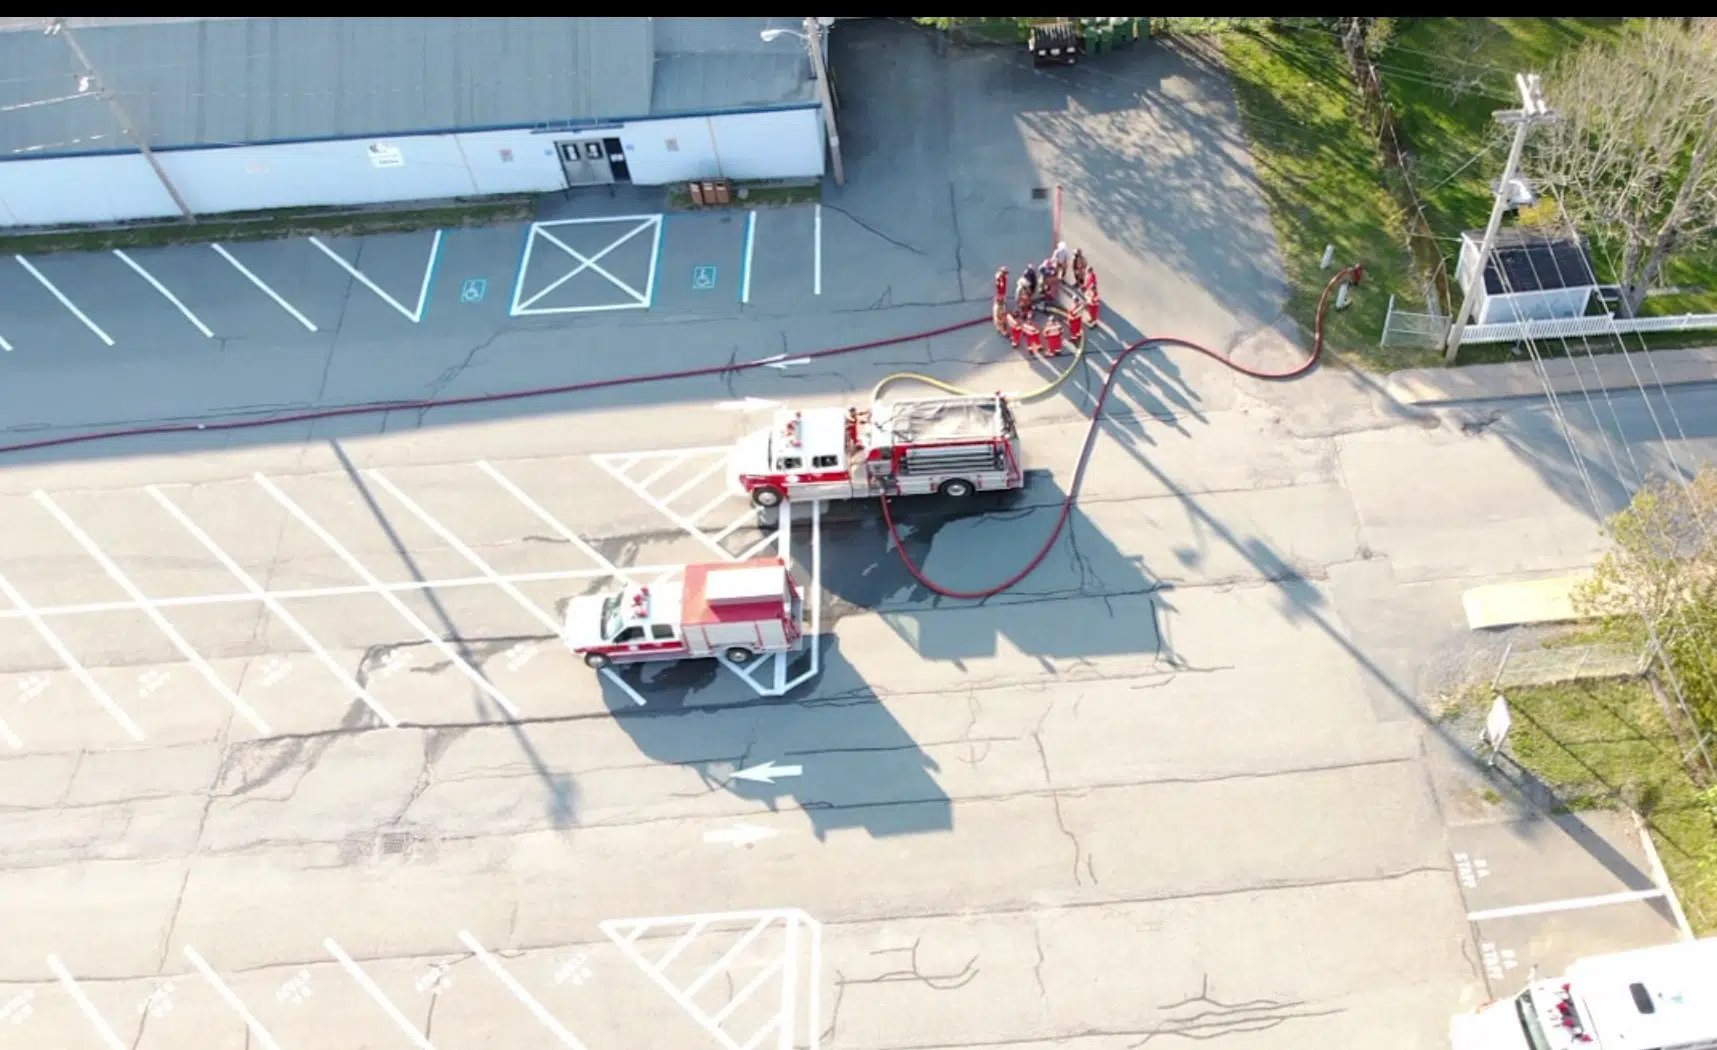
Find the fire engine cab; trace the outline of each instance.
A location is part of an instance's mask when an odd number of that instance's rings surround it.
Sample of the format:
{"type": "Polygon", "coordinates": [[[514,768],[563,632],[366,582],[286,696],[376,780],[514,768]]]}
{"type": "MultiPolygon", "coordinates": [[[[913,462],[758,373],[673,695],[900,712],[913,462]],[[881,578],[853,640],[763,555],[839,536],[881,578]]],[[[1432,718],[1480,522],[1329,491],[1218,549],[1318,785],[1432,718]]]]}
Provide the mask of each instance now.
{"type": "Polygon", "coordinates": [[[1002,394],[875,402],[868,413],[855,408],[832,407],[778,412],[770,429],[751,434],[739,441],[730,457],[731,482],[760,508],[774,508],[784,501],[835,500],[878,495],[940,494],[960,499],[976,491],[1021,488],[1024,483],[1019,436],[1013,413],[1002,394]]]}
{"type": "Polygon", "coordinates": [[[595,670],[614,664],[724,656],[733,663],[746,663],[762,653],[798,651],[803,641],[803,600],[782,558],[766,558],[740,562],[687,565],[675,579],[649,586],[630,584],[610,594],[574,598],[567,607],[563,633],[567,645],[595,670]]]}

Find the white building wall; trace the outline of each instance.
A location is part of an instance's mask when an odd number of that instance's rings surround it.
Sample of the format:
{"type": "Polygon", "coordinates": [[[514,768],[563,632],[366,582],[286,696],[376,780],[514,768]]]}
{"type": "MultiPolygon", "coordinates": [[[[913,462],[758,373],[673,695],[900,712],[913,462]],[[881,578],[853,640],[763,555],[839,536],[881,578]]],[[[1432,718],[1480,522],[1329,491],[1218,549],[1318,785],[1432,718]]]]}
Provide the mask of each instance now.
{"type": "MultiPolygon", "coordinates": [[[[567,184],[554,143],[571,138],[620,136],[635,184],[658,185],[704,178],[766,179],[822,177],[825,145],[819,109],[800,109],[631,122],[615,131],[537,133],[515,130],[157,152],[157,158],[193,211],[208,215],[299,207],[342,206],[563,190],[567,184]],[[383,146],[383,159],[399,163],[376,165],[371,145],[383,146]]],[[[108,223],[177,216],[178,210],[142,156],[136,154],[0,161],[0,227],[108,223]]]]}
{"type": "Polygon", "coordinates": [[[0,164],[0,226],[45,226],[108,223],[179,216],[179,209],[141,154],[131,154],[8,161],[0,164]]]}
{"type": "Polygon", "coordinates": [[[1592,292],[1591,288],[1569,288],[1521,292],[1485,297],[1475,315],[1479,324],[1500,324],[1534,320],[1555,320],[1581,317],[1585,314],[1592,292]]]}
{"type": "Polygon", "coordinates": [[[824,173],[823,124],[819,108],[807,108],[630,122],[621,133],[633,182],[643,185],[660,185],[706,178],[761,179],[820,178],[824,173]]]}

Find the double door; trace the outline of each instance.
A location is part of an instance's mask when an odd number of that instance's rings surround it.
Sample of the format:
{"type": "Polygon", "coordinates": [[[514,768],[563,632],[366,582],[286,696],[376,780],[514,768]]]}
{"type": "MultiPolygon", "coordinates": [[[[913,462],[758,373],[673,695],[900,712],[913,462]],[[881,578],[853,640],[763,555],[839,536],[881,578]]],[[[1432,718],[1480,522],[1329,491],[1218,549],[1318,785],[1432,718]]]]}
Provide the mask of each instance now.
{"type": "Polygon", "coordinates": [[[617,137],[560,140],[556,145],[569,187],[629,183],[631,178],[621,140],[617,137]]]}

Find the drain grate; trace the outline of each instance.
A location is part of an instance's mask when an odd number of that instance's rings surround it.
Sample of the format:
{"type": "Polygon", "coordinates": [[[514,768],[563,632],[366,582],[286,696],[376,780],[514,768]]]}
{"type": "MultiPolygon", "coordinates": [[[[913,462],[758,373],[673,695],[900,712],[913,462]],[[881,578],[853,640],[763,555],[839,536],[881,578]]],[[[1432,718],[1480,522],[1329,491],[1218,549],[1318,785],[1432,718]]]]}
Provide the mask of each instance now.
{"type": "Polygon", "coordinates": [[[1048,187],[1034,187],[1031,191],[1031,198],[1034,200],[1046,200],[1048,197],[1048,187]]]}
{"type": "Polygon", "coordinates": [[[383,856],[400,856],[406,854],[413,842],[413,836],[407,832],[387,832],[380,837],[380,851],[383,856]]]}

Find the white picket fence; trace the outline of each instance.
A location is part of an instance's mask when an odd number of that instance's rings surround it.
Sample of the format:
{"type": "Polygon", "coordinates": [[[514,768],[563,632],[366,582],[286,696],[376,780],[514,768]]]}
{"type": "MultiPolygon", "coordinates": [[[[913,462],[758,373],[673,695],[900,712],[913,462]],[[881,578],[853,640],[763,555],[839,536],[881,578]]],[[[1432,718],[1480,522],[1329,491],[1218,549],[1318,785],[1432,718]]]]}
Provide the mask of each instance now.
{"type": "Polygon", "coordinates": [[[1483,325],[1469,325],[1462,334],[1461,345],[1510,342],[1525,340],[1574,338],[1607,334],[1717,329],[1717,313],[1689,314],[1618,319],[1613,314],[1558,320],[1545,320],[1483,325]]]}

